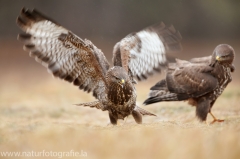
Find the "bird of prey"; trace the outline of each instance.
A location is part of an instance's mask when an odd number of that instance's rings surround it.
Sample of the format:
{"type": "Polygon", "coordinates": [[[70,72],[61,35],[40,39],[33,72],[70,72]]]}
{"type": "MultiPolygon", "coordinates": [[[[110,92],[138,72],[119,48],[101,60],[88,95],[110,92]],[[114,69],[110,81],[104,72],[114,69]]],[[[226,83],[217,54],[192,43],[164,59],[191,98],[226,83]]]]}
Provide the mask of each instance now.
{"type": "Polygon", "coordinates": [[[113,67],[110,66],[101,50],[96,47],[91,41],[82,39],[38,11],[34,9],[30,10],[23,8],[20,15],[17,19],[17,24],[25,33],[19,34],[18,39],[24,42],[24,50],[30,51],[30,56],[35,58],[37,62],[43,64],[54,76],[72,83],[81,89],[88,92],[92,92],[97,101],[86,103],[82,103],[77,105],[93,107],[109,113],[110,122],[115,125],[118,119],[123,119],[131,114],[137,123],[142,123],[142,115],[155,115],[137,106],[136,101],[137,96],[134,84],[136,83],[135,78],[141,80],[146,78],[155,71],[160,71],[162,67],[166,67],[168,62],[168,56],[166,53],[182,49],[180,44],[181,36],[179,32],[175,30],[173,26],[166,27],[164,23],[156,24],[136,33],[132,33],[124,38],[114,46],[113,53],[113,67]]]}
{"type": "Polygon", "coordinates": [[[214,120],[210,123],[219,122],[225,121],[218,119],[212,114],[211,109],[217,99],[222,93],[227,86],[232,80],[231,74],[234,70],[233,62],[235,54],[234,49],[230,46],[226,44],[221,44],[216,47],[211,56],[199,58],[194,58],[189,61],[186,61],[177,59],[175,63],[170,63],[167,72],[166,78],[160,81],[153,86],[150,90],[149,98],[143,103],[147,105],[158,102],[165,101],[181,101],[188,100],[188,103],[193,106],[196,106],[196,116],[202,121],[206,121],[207,115],[209,112],[214,120]]]}

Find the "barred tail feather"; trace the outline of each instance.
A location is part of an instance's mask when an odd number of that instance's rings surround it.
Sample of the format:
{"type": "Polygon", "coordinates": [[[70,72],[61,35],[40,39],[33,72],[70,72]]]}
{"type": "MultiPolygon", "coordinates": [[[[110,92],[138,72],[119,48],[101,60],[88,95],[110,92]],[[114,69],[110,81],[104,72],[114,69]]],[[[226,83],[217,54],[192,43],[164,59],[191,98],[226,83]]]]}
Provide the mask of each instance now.
{"type": "Polygon", "coordinates": [[[151,96],[146,100],[145,100],[143,104],[146,105],[147,105],[163,101],[179,101],[178,96],[177,98],[177,94],[163,91],[159,91],[158,94],[154,95],[156,96],[151,96]]]}

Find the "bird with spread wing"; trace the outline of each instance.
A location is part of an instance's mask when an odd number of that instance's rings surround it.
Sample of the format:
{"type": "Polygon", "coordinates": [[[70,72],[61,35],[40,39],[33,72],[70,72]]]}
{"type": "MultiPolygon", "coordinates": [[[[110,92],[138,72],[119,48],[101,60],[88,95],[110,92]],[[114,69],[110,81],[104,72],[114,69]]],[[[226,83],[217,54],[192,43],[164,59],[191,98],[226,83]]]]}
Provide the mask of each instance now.
{"type": "Polygon", "coordinates": [[[208,112],[214,119],[211,123],[218,122],[223,122],[224,120],[217,119],[212,113],[211,110],[214,104],[217,99],[222,93],[227,86],[232,80],[231,74],[235,69],[233,63],[235,52],[233,48],[229,45],[225,44],[221,44],[216,47],[211,56],[204,57],[200,58],[194,58],[189,61],[182,60],[176,59],[176,63],[169,63],[169,69],[168,67],[166,78],[160,81],[153,86],[150,90],[149,98],[145,100],[144,104],[146,105],[158,102],[165,101],[182,101],[187,100],[190,105],[196,106],[196,114],[198,118],[202,121],[206,121],[207,116],[208,112]]]}
{"type": "Polygon", "coordinates": [[[162,23],[154,25],[136,33],[133,33],[124,38],[114,46],[113,55],[113,62],[114,66],[110,68],[109,64],[101,50],[96,47],[92,42],[86,39],[84,40],[34,9],[32,10],[22,9],[20,16],[17,19],[17,24],[25,33],[19,34],[18,39],[24,42],[24,49],[30,52],[30,56],[35,58],[37,62],[43,64],[54,76],[72,83],[81,89],[88,92],[92,92],[97,101],[78,104],[80,106],[89,106],[109,112],[110,121],[113,125],[117,124],[117,119],[123,119],[131,114],[137,123],[142,123],[142,115],[155,115],[135,105],[137,96],[134,85],[136,82],[135,77],[139,80],[145,79],[155,71],[160,71],[168,65],[168,59],[167,52],[175,51],[181,49],[181,43],[180,45],[181,36],[179,32],[175,30],[173,26],[167,27],[162,23]]]}

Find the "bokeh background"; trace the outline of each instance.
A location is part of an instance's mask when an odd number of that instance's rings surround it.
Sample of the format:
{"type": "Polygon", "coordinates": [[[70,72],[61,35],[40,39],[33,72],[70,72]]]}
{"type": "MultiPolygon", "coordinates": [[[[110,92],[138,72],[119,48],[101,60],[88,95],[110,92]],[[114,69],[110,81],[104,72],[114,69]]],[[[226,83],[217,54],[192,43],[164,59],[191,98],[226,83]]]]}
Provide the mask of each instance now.
{"type": "MultiPolygon", "coordinates": [[[[199,56],[206,56],[212,53],[217,44],[226,43],[234,47],[237,54],[239,52],[240,30],[240,1],[236,0],[225,0],[219,1],[215,0],[211,1],[205,0],[197,1],[199,0],[154,0],[150,1],[140,0],[116,0],[112,1],[104,0],[99,1],[95,0],[73,0],[69,1],[65,0],[23,0],[19,1],[9,0],[0,0],[0,54],[0,70],[6,72],[6,67],[10,70],[22,72],[20,66],[35,67],[42,69],[41,66],[36,64],[33,60],[26,57],[27,53],[22,50],[22,44],[16,40],[17,34],[21,32],[16,23],[16,18],[23,7],[30,8],[35,8],[49,16],[62,25],[75,33],[82,38],[86,38],[90,40],[99,48],[103,51],[109,60],[111,60],[112,54],[112,49],[114,44],[130,33],[138,31],[148,26],[159,22],[163,22],[167,25],[174,25],[177,30],[179,30],[183,38],[183,51],[175,56],[182,59],[188,59],[199,56]]],[[[238,66],[239,56],[236,56],[235,65],[238,66]]],[[[13,71],[7,71],[7,75],[13,71]]],[[[237,76],[237,72],[232,76],[237,76]]],[[[234,77],[235,82],[238,77],[234,77]]]]}
{"type": "MultiPolygon", "coordinates": [[[[88,152],[88,158],[152,158],[156,157],[171,158],[240,158],[240,116],[240,108],[239,104],[240,94],[239,70],[240,66],[240,0],[234,0],[112,0],[18,0],[0,0],[0,137],[0,151],[56,151],[83,150],[88,152]],[[23,7],[31,9],[35,8],[56,21],[82,38],[86,38],[92,41],[96,46],[102,50],[111,62],[113,45],[130,33],[140,30],[148,26],[162,21],[167,25],[173,25],[181,34],[183,38],[182,42],[183,50],[173,55],[178,58],[187,60],[191,58],[210,55],[218,44],[225,43],[230,45],[235,49],[236,55],[235,64],[236,70],[233,74],[233,81],[216,103],[213,110],[218,117],[226,119],[226,122],[212,126],[201,125],[195,117],[195,108],[189,106],[184,102],[154,104],[144,108],[158,114],[158,118],[144,117],[144,125],[136,125],[131,116],[117,127],[107,126],[108,120],[107,112],[86,108],[75,107],[71,104],[95,100],[91,95],[81,91],[67,82],[56,79],[47,73],[46,69],[29,57],[27,52],[23,51],[21,42],[17,41],[17,36],[21,31],[17,26],[15,21],[23,7]]],[[[150,86],[161,79],[164,75],[155,75],[148,80],[137,84],[138,100],[138,106],[146,99],[150,86]]],[[[211,122],[211,117],[207,120],[211,122]]]]}

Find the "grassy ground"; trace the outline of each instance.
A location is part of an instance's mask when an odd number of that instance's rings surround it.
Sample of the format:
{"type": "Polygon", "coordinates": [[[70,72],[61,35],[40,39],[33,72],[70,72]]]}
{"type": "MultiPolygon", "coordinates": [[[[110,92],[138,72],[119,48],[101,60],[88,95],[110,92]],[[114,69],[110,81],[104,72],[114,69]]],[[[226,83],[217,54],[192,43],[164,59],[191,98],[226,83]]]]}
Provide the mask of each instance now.
{"type": "MultiPolygon", "coordinates": [[[[161,78],[156,76],[144,82],[140,82],[137,86],[138,99],[137,99],[138,105],[158,115],[158,117],[143,117],[143,125],[137,125],[130,115],[125,121],[121,121],[118,126],[110,126],[107,112],[103,112],[96,109],[77,107],[72,104],[96,100],[91,95],[78,90],[79,89],[66,82],[52,78],[43,67],[38,64],[32,59],[28,57],[26,52],[22,51],[22,43],[0,43],[0,70],[1,74],[0,79],[0,158],[26,158],[26,156],[16,157],[6,157],[2,156],[2,152],[25,152],[31,159],[32,151],[43,158],[55,158],[53,157],[46,157],[51,151],[56,158],[83,158],[87,154],[87,158],[152,158],[183,159],[226,159],[240,159],[240,108],[239,104],[240,94],[240,85],[239,80],[240,75],[238,70],[240,57],[237,55],[235,61],[236,70],[233,76],[233,80],[214,105],[212,112],[220,119],[225,119],[225,122],[208,126],[204,124],[199,123],[195,116],[195,108],[187,105],[185,102],[179,102],[159,103],[145,107],[141,105],[146,98],[150,87],[161,78]],[[73,157],[73,152],[79,152],[81,156],[73,157]],[[41,152],[46,152],[44,156],[41,152]]],[[[185,50],[189,50],[189,53],[181,54],[181,59],[188,59],[192,57],[205,56],[212,52],[213,48],[217,44],[223,42],[216,42],[213,44],[195,42],[185,45],[185,50]],[[207,50],[202,50],[199,46],[203,46],[207,50]],[[182,57],[189,54],[189,57],[182,57]]],[[[239,41],[232,44],[236,51],[236,56],[239,50],[239,41]]],[[[111,52],[110,46],[108,51],[104,52],[111,52]]],[[[212,120],[210,115],[208,121],[212,120]]]]}
{"type": "MultiPolygon", "coordinates": [[[[68,152],[77,152],[81,153],[80,159],[85,157],[86,153],[88,158],[167,158],[171,159],[180,158],[185,159],[216,158],[220,159],[229,158],[236,159],[240,158],[240,109],[239,104],[240,94],[239,83],[235,82],[231,83],[213,107],[213,113],[218,117],[226,121],[209,126],[199,123],[195,116],[195,108],[187,105],[185,102],[174,102],[154,104],[144,108],[155,113],[159,117],[143,117],[143,125],[137,125],[134,121],[132,117],[128,117],[126,121],[121,121],[118,126],[110,126],[107,112],[103,112],[96,109],[78,107],[71,104],[95,100],[91,95],[80,91],[69,83],[52,78],[49,74],[45,73],[45,69],[40,69],[39,74],[32,76],[33,71],[29,69],[17,74],[9,73],[1,77],[0,108],[0,149],[2,153],[7,151],[14,152],[51,152],[55,153],[55,158],[61,158],[61,153],[68,152]]],[[[137,85],[139,105],[143,107],[141,104],[147,96],[148,90],[151,85],[157,81],[156,77],[137,85]]],[[[63,158],[75,158],[70,153],[69,156],[63,158]]],[[[0,158],[16,158],[18,157],[6,157],[0,156],[0,158]]],[[[38,158],[54,158],[42,156],[38,158]]],[[[212,120],[210,115],[208,121],[212,120]]],[[[22,156],[18,158],[27,158],[22,156]]]]}

